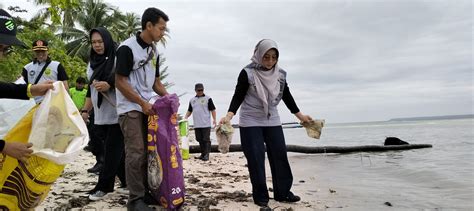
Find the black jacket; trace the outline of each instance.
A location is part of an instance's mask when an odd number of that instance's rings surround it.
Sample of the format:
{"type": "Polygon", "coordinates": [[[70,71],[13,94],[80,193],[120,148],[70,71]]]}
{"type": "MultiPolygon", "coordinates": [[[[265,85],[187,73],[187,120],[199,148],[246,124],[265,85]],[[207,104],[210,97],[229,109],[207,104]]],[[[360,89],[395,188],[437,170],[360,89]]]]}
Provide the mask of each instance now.
{"type": "Polygon", "coordinates": [[[27,95],[27,85],[25,84],[17,84],[2,82],[0,82],[0,98],[22,99],[24,99],[26,100],[30,98],[27,95]]]}

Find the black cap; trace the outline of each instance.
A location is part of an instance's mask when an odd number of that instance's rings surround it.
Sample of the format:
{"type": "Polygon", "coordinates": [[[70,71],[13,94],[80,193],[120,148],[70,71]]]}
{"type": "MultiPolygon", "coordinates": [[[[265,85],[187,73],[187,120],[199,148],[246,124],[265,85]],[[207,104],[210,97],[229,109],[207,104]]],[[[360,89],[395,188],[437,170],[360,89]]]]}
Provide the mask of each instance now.
{"type": "Polygon", "coordinates": [[[25,47],[25,44],[16,38],[17,28],[16,24],[15,24],[13,19],[9,13],[2,9],[0,9],[0,44],[7,45],[15,45],[25,47]]]}
{"type": "Polygon", "coordinates": [[[35,51],[47,51],[48,49],[48,42],[45,40],[37,40],[33,42],[33,46],[32,50],[35,51]]]}
{"type": "Polygon", "coordinates": [[[198,83],[196,84],[195,85],[195,90],[205,89],[204,88],[204,87],[202,83],[198,83]]]}

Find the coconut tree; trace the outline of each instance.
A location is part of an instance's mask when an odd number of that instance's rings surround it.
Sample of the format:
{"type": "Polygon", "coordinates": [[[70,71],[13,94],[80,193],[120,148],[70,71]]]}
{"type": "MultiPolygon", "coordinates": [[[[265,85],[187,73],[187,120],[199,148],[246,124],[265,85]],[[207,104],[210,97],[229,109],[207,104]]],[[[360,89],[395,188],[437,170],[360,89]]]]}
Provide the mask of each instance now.
{"type": "Polygon", "coordinates": [[[70,26],[70,27],[74,26],[74,18],[78,12],[80,7],[82,4],[82,0],[34,0],[34,3],[38,5],[47,5],[47,7],[40,9],[37,14],[32,19],[44,20],[51,19],[54,25],[60,24],[64,26],[70,26]]]}
{"type": "Polygon", "coordinates": [[[88,60],[88,54],[90,47],[89,35],[89,31],[94,28],[101,26],[107,28],[111,28],[114,22],[116,17],[120,14],[115,8],[99,0],[86,0],[81,4],[80,12],[76,14],[75,21],[78,27],[62,26],[61,29],[62,33],[58,33],[60,37],[67,42],[66,47],[68,54],[73,56],[77,56],[86,61],[88,60]]]}
{"type": "Polygon", "coordinates": [[[141,24],[139,16],[137,14],[128,12],[124,15],[119,13],[115,14],[114,15],[115,19],[113,23],[110,32],[111,30],[112,35],[117,42],[120,42],[132,36],[138,31],[141,29],[141,24]]]}

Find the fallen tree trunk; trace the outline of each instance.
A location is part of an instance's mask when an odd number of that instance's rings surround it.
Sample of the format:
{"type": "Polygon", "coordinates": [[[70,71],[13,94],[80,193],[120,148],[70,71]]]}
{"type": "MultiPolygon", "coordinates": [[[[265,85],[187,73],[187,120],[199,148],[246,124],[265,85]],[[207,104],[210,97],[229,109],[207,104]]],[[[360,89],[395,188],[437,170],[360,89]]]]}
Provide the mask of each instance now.
{"type": "MultiPolygon", "coordinates": [[[[397,150],[404,150],[426,148],[430,148],[433,146],[430,144],[409,144],[407,145],[391,145],[387,146],[379,145],[373,145],[351,146],[326,146],[316,147],[293,145],[287,145],[287,151],[292,152],[312,154],[321,153],[341,153],[364,152],[375,152],[397,150]]],[[[242,150],[240,144],[231,144],[228,152],[241,152],[242,150]]],[[[190,145],[190,153],[199,153],[200,149],[198,145],[190,145]]],[[[211,152],[218,152],[218,145],[211,145],[211,152]]]]}

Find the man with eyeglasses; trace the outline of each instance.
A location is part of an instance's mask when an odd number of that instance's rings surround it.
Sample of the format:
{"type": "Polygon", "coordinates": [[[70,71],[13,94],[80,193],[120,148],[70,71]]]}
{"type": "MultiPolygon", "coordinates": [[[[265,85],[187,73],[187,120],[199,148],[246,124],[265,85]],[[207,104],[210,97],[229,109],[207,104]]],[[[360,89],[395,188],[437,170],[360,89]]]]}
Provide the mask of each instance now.
{"type": "MultiPolygon", "coordinates": [[[[34,96],[40,96],[45,94],[49,89],[53,89],[52,83],[39,84],[35,85],[17,84],[2,82],[0,80],[0,98],[22,99],[26,100],[34,96]]],[[[10,14],[0,8],[0,61],[3,60],[6,55],[10,50],[13,45],[25,47],[25,44],[16,38],[16,34],[17,28],[10,14]]],[[[33,145],[29,143],[6,142],[0,139],[0,152],[20,160],[25,161],[30,156],[33,151],[29,148],[33,145]]]]}
{"type": "Polygon", "coordinates": [[[211,127],[210,117],[212,113],[213,126],[216,126],[216,109],[213,102],[211,97],[204,94],[204,87],[202,83],[196,83],[195,88],[196,96],[191,99],[189,103],[188,110],[184,118],[187,119],[193,113],[193,125],[196,139],[200,145],[201,155],[195,158],[208,162],[211,149],[210,135],[211,127]]]}

